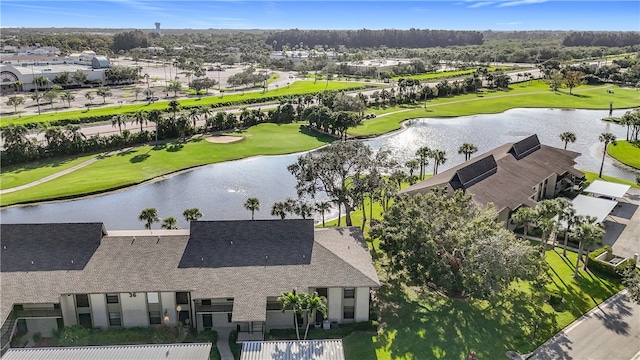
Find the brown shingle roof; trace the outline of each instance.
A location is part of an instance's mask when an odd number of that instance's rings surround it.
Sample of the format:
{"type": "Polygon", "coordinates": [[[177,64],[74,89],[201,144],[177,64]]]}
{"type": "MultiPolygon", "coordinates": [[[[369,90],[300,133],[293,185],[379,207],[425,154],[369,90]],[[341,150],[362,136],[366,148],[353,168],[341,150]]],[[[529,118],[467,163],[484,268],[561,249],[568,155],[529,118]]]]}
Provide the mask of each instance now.
{"type": "MultiPolygon", "coordinates": [[[[178,267],[189,244],[189,235],[142,235],[136,231],[136,237],[119,235],[102,237],[100,244],[82,270],[28,271],[2,272],[0,280],[2,286],[0,319],[6,319],[13,304],[32,303],[58,303],[60,294],[86,293],[181,291],[191,291],[193,299],[224,298],[238,298],[238,305],[234,304],[233,321],[264,320],[267,296],[277,296],[294,288],[304,292],[310,287],[379,287],[379,281],[359,228],[328,228],[313,230],[313,223],[309,221],[289,220],[271,220],[285,226],[290,222],[293,230],[300,226],[309,227],[314,234],[310,258],[296,264],[272,266],[248,265],[221,267],[178,267]],[[251,298],[256,301],[244,301],[251,298]],[[254,318],[259,314],[263,318],[254,318]]],[[[203,247],[202,257],[225,257],[224,253],[215,253],[203,247]]],[[[24,240],[37,244],[37,238],[24,240]]],[[[246,225],[242,222],[234,222],[237,226],[246,225]]],[[[286,250],[291,254],[295,254],[295,250],[286,250]]],[[[238,238],[242,238],[242,232],[238,232],[238,238]]]]}
{"type": "Polygon", "coordinates": [[[535,202],[531,198],[535,193],[534,187],[548,177],[554,173],[561,175],[567,172],[577,175],[583,175],[579,171],[573,168],[576,159],[580,154],[575,152],[544,145],[536,144],[538,138],[533,136],[515,144],[508,143],[468,161],[447,170],[421,182],[404,189],[401,193],[412,195],[419,193],[423,194],[433,188],[440,187],[446,188],[450,193],[460,187],[457,178],[457,174],[472,174],[465,177],[483,173],[489,175],[481,176],[481,180],[463,188],[466,193],[472,194],[475,202],[481,204],[493,203],[498,211],[507,208],[513,210],[522,205],[534,206],[535,202]],[[489,170],[491,162],[490,157],[494,157],[497,168],[495,173],[481,171],[489,170]],[[514,154],[522,157],[518,160],[514,154]]]}

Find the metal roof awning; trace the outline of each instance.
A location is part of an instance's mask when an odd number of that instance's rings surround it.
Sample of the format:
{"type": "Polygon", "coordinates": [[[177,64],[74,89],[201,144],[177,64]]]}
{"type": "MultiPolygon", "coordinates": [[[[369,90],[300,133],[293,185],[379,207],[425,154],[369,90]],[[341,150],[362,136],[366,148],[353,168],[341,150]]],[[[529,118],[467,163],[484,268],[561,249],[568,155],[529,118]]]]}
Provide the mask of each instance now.
{"type": "Polygon", "coordinates": [[[266,341],[244,342],[242,347],[241,360],[319,360],[345,360],[342,339],[332,339],[330,340],[308,340],[266,341]]]}
{"type": "Polygon", "coordinates": [[[69,347],[41,348],[18,348],[10,349],[2,356],[2,360],[104,360],[110,360],[114,359],[125,360],[153,359],[174,360],[208,360],[212,344],[210,343],[192,343],[190,344],[169,344],[135,345],[101,346],[69,347]]]}
{"type": "Polygon", "coordinates": [[[626,185],[608,182],[600,180],[596,180],[588,186],[584,191],[593,194],[606,196],[612,198],[622,198],[630,188],[630,186],[626,185]]]}
{"type": "Polygon", "coordinates": [[[601,223],[617,205],[617,201],[608,200],[584,195],[579,195],[571,201],[576,211],[576,215],[597,217],[597,223],[601,223]]]}

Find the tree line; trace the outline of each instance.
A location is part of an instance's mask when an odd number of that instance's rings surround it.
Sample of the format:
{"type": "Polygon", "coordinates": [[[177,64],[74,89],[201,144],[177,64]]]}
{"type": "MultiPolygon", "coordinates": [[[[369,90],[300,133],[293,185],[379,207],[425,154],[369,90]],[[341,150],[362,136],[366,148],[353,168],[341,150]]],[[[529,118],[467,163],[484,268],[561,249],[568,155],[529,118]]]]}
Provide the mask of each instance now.
{"type": "Polygon", "coordinates": [[[284,46],[290,46],[302,43],[312,48],[319,45],[336,49],[341,45],[350,48],[376,48],[383,45],[390,48],[400,48],[404,47],[413,48],[441,47],[452,46],[479,45],[483,43],[483,36],[481,32],[472,31],[434,30],[413,28],[408,30],[387,29],[379,30],[362,29],[358,30],[303,30],[295,29],[277,32],[269,34],[265,41],[276,50],[282,50],[284,46]]]}
{"type": "Polygon", "coordinates": [[[640,32],[598,32],[582,31],[580,32],[572,32],[565,37],[562,43],[565,46],[593,46],[616,47],[635,46],[640,44],[640,32]]]}

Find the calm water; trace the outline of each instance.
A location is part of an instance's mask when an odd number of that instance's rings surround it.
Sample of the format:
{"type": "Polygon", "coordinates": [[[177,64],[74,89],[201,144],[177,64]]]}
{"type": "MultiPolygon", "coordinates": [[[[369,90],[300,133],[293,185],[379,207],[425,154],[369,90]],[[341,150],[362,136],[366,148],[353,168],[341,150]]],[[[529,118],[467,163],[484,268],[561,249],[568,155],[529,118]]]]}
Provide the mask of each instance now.
{"type": "MultiPolygon", "coordinates": [[[[206,166],[161,181],[115,193],[79,200],[4,209],[0,213],[2,223],[31,222],[68,222],[91,221],[104,222],[107,229],[143,229],[143,223],[136,218],[142,208],[151,207],[158,209],[160,217],[173,216],[179,219],[179,226],[184,229],[188,226],[181,214],[185,208],[197,207],[204,215],[203,220],[214,220],[249,219],[251,214],[242,206],[247,197],[259,197],[262,209],[255,214],[258,219],[272,218],[270,211],[272,203],[296,196],[295,180],[285,168],[297,159],[297,155],[260,157],[206,166]]],[[[612,132],[620,139],[625,139],[627,128],[598,120],[607,115],[609,111],[537,109],[514,109],[501,114],[479,115],[447,119],[425,119],[413,121],[405,131],[366,141],[373,149],[388,148],[401,163],[413,158],[417,147],[424,146],[446,150],[447,162],[439,167],[441,171],[461,163],[465,158],[457,153],[458,147],[464,142],[474,143],[479,149],[477,155],[508,142],[515,142],[536,132],[543,144],[560,147],[564,146],[557,136],[564,131],[573,131],[577,137],[576,143],[568,145],[568,149],[583,153],[577,160],[577,168],[598,172],[604,146],[598,142],[599,133],[612,132]]],[[[605,160],[604,174],[634,181],[635,175],[631,172],[618,167],[605,160]]],[[[621,116],[625,111],[615,111],[613,116],[621,116]]]]}

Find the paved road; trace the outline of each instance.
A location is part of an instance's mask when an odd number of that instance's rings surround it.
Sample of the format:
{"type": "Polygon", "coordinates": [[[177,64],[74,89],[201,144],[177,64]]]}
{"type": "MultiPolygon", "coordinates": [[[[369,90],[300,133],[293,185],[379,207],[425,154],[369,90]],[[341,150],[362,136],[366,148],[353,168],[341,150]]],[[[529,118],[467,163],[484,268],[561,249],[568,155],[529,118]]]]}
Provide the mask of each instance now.
{"type": "Polygon", "coordinates": [[[627,360],[640,358],[640,305],[631,301],[624,291],[614,296],[577,320],[537,349],[529,359],[534,360],[555,360],[559,359],[576,360],[627,360]]]}

